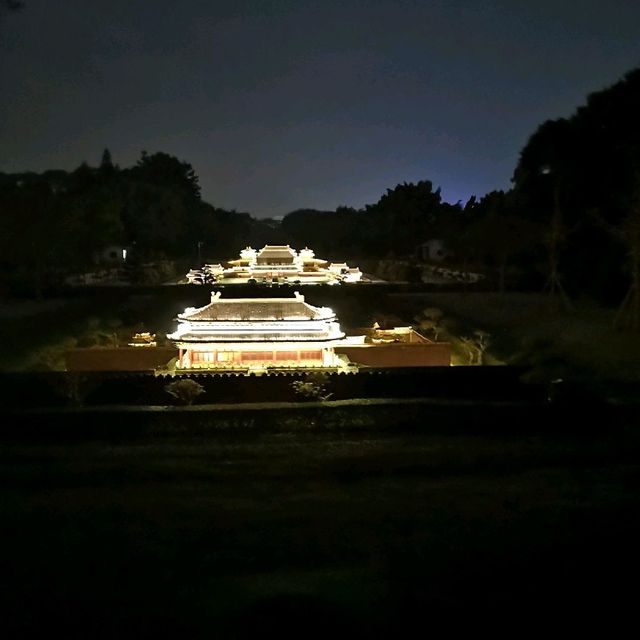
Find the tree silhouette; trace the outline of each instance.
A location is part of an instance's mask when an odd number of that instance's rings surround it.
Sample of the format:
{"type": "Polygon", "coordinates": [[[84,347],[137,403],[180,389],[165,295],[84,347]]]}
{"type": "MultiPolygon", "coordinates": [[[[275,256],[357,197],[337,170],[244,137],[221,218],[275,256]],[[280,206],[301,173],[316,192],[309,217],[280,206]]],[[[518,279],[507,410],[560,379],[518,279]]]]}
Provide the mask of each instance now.
{"type": "Polygon", "coordinates": [[[517,257],[534,247],[541,237],[541,225],[521,215],[518,194],[513,191],[505,193],[501,191],[494,191],[486,195],[474,207],[473,216],[461,238],[462,243],[467,242],[482,257],[485,267],[490,266],[497,267],[499,292],[505,292],[507,284],[506,279],[507,270],[517,257]]]}
{"type": "Polygon", "coordinates": [[[130,172],[136,180],[159,187],[169,187],[180,192],[185,196],[196,200],[200,200],[200,188],[198,178],[193,168],[189,163],[181,161],[167,153],[159,152],[150,155],[146,151],[142,151],[141,156],[137,164],[130,172]]]}
{"type": "Polygon", "coordinates": [[[560,204],[560,178],[556,176],[556,182],[553,188],[553,204],[551,216],[545,237],[545,244],[547,248],[548,272],[544,289],[548,293],[553,304],[558,298],[566,310],[570,310],[572,306],[561,280],[559,266],[561,252],[566,243],[568,231],[563,221],[562,210],[560,204]]]}
{"type": "Polygon", "coordinates": [[[630,201],[627,215],[619,226],[616,232],[625,245],[631,279],[629,288],[615,318],[614,325],[618,327],[625,327],[637,332],[640,328],[640,173],[634,194],[630,201]]]}
{"type": "Polygon", "coordinates": [[[618,250],[616,238],[604,230],[609,226],[619,226],[627,216],[628,203],[635,187],[635,158],[640,157],[640,130],[637,125],[637,115],[640,110],[640,69],[634,69],[613,86],[589,95],[586,102],[569,118],[544,122],[533,134],[522,151],[514,176],[515,189],[522,202],[521,215],[547,224],[547,233],[544,244],[547,267],[547,289],[556,299],[566,297],[565,288],[570,292],[590,293],[610,302],[620,293],[618,289],[624,264],[624,257],[618,250]],[[594,250],[597,246],[599,260],[594,260],[594,250]]]}
{"type": "Polygon", "coordinates": [[[105,170],[112,170],[114,167],[112,160],[112,155],[108,148],[105,148],[103,152],[100,165],[100,169],[105,170]]]}
{"type": "Polygon", "coordinates": [[[16,11],[24,7],[24,3],[19,0],[2,0],[0,3],[0,13],[7,12],[16,11]]]}
{"type": "Polygon", "coordinates": [[[473,365],[482,365],[484,361],[484,355],[491,341],[491,337],[488,332],[481,330],[475,330],[472,336],[463,336],[459,339],[467,352],[468,360],[468,364],[473,365]]]}
{"type": "Polygon", "coordinates": [[[388,189],[376,204],[366,206],[366,226],[363,233],[372,235],[372,247],[384,248],[395,255],[413,253],[418,244],[434,234],[434,226],[442,211],[440,189],[433,190],[433,183],[427,179],[416,183],[405,183],[397,185],[394,189],[388,189]]]}
{"type": "Polygon", "coordinates": [[[424,332],[430,332],[433,338],[433,340],[437,342],[440,334],[444,329],[443,311],[437,308],[430,307],[422,310],[420,314],[415,317],[417,323],[420,330],[424,332]]]}

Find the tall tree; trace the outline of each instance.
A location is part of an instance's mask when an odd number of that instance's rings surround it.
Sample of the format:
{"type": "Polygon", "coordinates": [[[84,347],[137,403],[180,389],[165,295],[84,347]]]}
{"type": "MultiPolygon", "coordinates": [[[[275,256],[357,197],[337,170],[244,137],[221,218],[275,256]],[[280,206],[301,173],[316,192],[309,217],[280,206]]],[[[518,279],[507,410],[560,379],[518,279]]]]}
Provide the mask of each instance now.
{"type": "Polygon", "coordinates": [[[114,167],[111,153],[107,147],[103,151],[101,159],[100,168],[102,170],[112,170],[114,167]]]}
{"type": "Polygon", "coordinates": [[[518,256],[530,251],[541,238],[541,226],[519,214],[519,206],[517,195],[513,192],[494,191],[483,197],[475,208],[473,219],[468,224],[463,240],[469,241],[482,258],[485,267],[496,267],[498,287],[502,293],[507,289],[507,271],[518,256]]]}
{"type": "Polygon", "coordinates": [[[397,185],[394,189],[388,189],[376,204],[366,206],[367,228],[365,232],[369,237],[372,247],[377,246],[378,250],[385,248],[396,254],[412,254],[418,244],[433,233],[432,229],[441,211],[441,198],[440,189],[433,190],[432,181],[424,180],[417,183],[405,183],[397,185]]]}
{"type": "Polygon", "coordinates": [[[640,173],[634,195],[630,200],[627,214],[617,229],[617,234],[624,244],[626,248],[630,278],[629,288],[616,316],[614,323],[619,327],[626,327],[634,331],[640,330],[640,173]]]}
{"type": "Polygon", "coordinates": [[[610,299],[611,291],[619,293],[624,259],[617,250],[615,240],[602,230],[608,225],[618,226],[626,217],[629,199],[634,190],[635,178],[634,159],[640,155],[640,129],[637,125],[637,115],[640,110],[640,69],[635,69],[613,86],[590,95],[586,103],[569,118],[545,122],[531,137],[522,152],[514,175],[515,189],[523,201],[522,214],[534,219],[546,220],[548,227],[546,243],[549,288],[558,295],[565,285],[572,293],[589,293],[605,300],[610,299]]]}
{"type": "Polygon", "coordinates": [[[135,180],[161,187],[168,187],[180,191],[186,196],[195,200],[200,200],[200,188],[198,178],[194,169],[189,163],[180,161],[175,157],[163,152],[158,152],[151,155],[143,151],[137,165],[131,170],[131,174],[135,180]]]}

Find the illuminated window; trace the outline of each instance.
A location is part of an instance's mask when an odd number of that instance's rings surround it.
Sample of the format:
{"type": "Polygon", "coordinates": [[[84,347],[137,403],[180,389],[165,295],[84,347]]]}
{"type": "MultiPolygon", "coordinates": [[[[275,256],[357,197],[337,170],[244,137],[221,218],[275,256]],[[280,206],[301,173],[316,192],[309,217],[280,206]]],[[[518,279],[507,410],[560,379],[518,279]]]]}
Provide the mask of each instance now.
{"type": "Polygon", "coordinates": [[[320,350],[300,351],[300,360],[322,360],[322,351],[320,350]]]}
{"type": "Polygon", "coordinates": [[[272,351],[255,351],[251,352],[242,352],[242,361],[259,361],[272,360],[273,356],[272,351]]]}
{"type": "Polygon", "coordinates": [[[297,361],[298,359],[298,355],[296,351],[277,351],[275,355],[276,357],[275,359],[279,361],[286,361],[290,360],[297,361]]]}
{"type": "Polygon", "coordinates": [[[192,354],[192,362],[196,363],[201,362],[214,362],[214,354],[211,352],[202,352],[194,351],[192,354]]]}

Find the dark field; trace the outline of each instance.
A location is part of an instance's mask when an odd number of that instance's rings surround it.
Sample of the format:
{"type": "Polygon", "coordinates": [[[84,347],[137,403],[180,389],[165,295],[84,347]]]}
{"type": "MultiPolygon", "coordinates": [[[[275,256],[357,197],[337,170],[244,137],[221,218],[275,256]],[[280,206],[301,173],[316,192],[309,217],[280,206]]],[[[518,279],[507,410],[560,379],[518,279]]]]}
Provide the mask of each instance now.
{"type": "Polygon", "coordinates": [[[640,437],[628,415],[613,434],[504,435],[453,435],[386,432],[306,431],[260,434],[259,429],[191,435],[138,435],[135,439],[102,437],[100,441],[73,439],[54,445],[55,438],[6,442],[0,451],[2,544],[0,548],[4,638],[64,631],[67,637],[227,637],[268,634],[324,637],[332,633],[388,637],[413,625],[422,637],[439,625],[521,631],[559,618],[573,628],[603,622],[611,627],[635,616],[640,528],[640,437]]]}

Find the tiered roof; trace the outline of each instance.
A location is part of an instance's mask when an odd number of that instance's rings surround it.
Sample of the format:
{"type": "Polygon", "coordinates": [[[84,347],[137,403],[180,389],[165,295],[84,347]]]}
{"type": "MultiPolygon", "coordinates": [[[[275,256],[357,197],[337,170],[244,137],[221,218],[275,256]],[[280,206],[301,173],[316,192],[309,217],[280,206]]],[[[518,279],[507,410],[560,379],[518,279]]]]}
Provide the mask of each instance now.
{"type": "Polygon", "coordinates": [[[220,299],[220,292],[212,293],[211,303],[203,307],[187,309],[177,317],[180,324],[177,330],[167,337],[179,343],[225,343],[318,342],[341,340],[344,336],[336,320],[335,314],[330,308],[313,306],[306,303],[303,296],[296,292],[295,297],[287,298],[220,299]]]}
{"type": "Polygon", "coordinates": [[[336,317],[332,309],[315,307],[305,302],[304,297],[296,291],[294,298],[263,298],[241,299],[220,299],[220,292],[214,292],[210,303],[202,308],[195,309],[191,308],[178,315],[178,320],[193,322],[215,322],[288,321],[331,320],[336,317]]]}
{"type": "Polygon", "coordinates": [[[284,262],[288,263],[292,263],[296,256],[296,250],[291,249],[289,245],[267,245],[257,253],[257,262],[261,264],[276,264],[284,262]]]}

